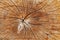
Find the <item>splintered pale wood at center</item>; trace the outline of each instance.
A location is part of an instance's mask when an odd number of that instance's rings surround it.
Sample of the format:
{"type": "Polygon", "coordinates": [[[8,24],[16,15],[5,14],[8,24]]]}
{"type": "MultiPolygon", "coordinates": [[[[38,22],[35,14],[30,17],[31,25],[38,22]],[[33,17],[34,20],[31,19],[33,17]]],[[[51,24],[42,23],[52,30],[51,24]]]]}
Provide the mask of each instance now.
{"type": "Polygon", "coordinates": [[[0,39],[3,40],[59,40],[60,38],[60,1],[58,0],[49,0],[51,1],[47,0],[0,0],[0,39]]]}

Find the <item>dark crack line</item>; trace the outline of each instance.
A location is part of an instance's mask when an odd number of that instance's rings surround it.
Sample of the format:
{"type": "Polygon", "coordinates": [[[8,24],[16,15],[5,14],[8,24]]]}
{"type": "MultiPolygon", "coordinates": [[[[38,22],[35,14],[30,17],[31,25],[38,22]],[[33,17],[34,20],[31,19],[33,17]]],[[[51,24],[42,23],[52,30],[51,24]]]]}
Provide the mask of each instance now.
{"type": "Polygon", "coordinates": [[[29,13],[30,14],[26,15],[24,19],[28,18],[27,17],[33,13],[38,11],[42,9],[45,5],[43,7],[38,9],[34,11],[29,13]]]}

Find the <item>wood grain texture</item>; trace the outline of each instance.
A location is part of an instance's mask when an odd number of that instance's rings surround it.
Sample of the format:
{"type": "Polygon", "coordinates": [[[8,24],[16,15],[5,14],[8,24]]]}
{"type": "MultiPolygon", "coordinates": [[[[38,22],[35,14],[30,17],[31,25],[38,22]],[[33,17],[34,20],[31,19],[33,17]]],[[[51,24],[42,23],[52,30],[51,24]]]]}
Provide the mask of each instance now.
{"type": "Polygon", "coordinates": [[[60,1],[58,0],[41,0],[43,1],[39,0],[35,1],[37,0],[0,0],[0,40],[60,40],[60,1]],[[31,20],[29,22],[30,28],[29,26],[22,29],[20,33],[19,34],[17,33],[18,29],[19,21],[17,20],[22,19],[22,17],[26,19],[23,20],[31,20]]]}

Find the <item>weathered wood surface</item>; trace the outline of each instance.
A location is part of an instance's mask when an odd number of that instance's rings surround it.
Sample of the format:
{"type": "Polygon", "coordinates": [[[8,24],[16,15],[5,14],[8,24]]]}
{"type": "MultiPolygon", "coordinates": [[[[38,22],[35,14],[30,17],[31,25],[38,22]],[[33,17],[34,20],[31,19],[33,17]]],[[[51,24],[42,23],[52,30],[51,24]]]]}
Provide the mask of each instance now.
{"type": "Polygon", "coordinates": [[[37,0],[0,0],[0,40],[60,40],[60,1],[58,0],[41,0],[43,1],[39,0],[35,1],[37,0]],[[23,15],[23,18],[25,18],[25,20],[31,20],[28,22],[32,24],[30,24],[31,28],[28,26],[28,29],[27,27],[22,29],[21,32],[17,33],[18,29],[18,25],[19,23],[18,19],[21,19],[23,15]],[[30,14],[28,13],[32,13],[30,15],[26,17],[26,15],[30,14]]]}

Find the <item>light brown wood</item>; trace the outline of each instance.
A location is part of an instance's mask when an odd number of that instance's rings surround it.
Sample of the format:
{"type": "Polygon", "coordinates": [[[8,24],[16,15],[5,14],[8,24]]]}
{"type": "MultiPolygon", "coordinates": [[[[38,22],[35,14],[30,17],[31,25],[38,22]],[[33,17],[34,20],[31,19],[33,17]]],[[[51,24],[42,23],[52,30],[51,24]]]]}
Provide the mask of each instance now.
{"type": "Polygon", "coordinates": [[[1,0],[0,3],[0,40],[60,40],[60,1],[58,0],[50,0],[52,1],[44,0],[40,1],[40,0],[35,1],[33,0],[1,0]],[[17,19],[22,19],[22,17],[26,19],[23,20],[27,22],[29,26],[26,26],[26,24],[23,25],[25,25],[25,29],[24,27],[19,33],[17,33],[18,29],[18,26],[20,21],[17,19]]]}

